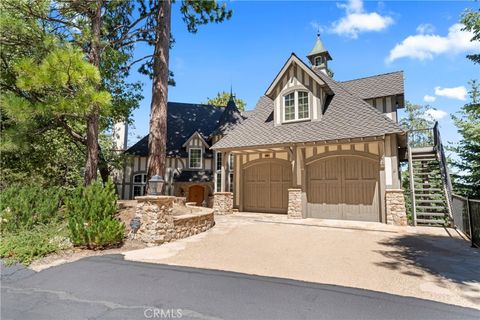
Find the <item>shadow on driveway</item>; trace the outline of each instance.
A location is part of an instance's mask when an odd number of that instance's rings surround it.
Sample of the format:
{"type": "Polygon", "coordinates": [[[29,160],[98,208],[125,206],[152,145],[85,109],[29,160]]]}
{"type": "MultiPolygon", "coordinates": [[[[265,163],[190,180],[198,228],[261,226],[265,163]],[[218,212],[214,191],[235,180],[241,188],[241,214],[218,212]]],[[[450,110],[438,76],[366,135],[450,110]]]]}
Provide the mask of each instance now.
{"type": "MultiPolygon", "coordinates": [[[[404,266],[415,266],[433,275],[440,276],[444,278],[460,284],[473,283],[480,283],[480,250],[471,248],[467,242],[457,237],[440,236],[425,234],[407,234],[393,238],[379,243],[394,249],[378,251],[383,255],[396,261],[377,263],[377,265],[395,270],[399,270],[404,266]]],[[[404,273],[414,276],[422,277],[422,275],[409,271],[404,271],[404,273]]],[[[452,228],[446,231],[452,233],[452,228]]]]}

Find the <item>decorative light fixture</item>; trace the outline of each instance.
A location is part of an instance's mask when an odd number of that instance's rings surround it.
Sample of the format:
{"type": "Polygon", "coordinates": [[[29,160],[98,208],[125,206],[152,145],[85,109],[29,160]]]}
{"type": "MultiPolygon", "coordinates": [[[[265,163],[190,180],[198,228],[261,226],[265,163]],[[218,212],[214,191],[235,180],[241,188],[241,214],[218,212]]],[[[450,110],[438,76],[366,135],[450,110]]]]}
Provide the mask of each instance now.
{"type": "Polygon", "coordinates": [[[164,179],[160,176],[159,175],[155,175],[151,177],[151,178],[148,182],[148,195],[161,195],[164,183],[164,179]]]}
{"type": "Polygon", "coordinates": [[[130,237],[131,239],[135,239],[135,236],[141,225],[141,222],[139,217],[137,216],[133,218],[132,218],[130,222],[131,231],[130,232],[130,237]]]}

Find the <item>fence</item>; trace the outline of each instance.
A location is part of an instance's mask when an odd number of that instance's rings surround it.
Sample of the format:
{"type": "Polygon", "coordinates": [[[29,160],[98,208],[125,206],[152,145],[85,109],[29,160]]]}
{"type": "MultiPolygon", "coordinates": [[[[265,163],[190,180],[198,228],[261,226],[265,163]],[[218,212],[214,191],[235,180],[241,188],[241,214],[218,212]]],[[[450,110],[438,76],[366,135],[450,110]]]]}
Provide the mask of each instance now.
{"type": "Polygon", "coordinates": [[[452,197],[452,214],[455,226],[471,239],[472,245],[480,248],[480,200],[474,200],[466,198],[453,194],[452,197]]]}

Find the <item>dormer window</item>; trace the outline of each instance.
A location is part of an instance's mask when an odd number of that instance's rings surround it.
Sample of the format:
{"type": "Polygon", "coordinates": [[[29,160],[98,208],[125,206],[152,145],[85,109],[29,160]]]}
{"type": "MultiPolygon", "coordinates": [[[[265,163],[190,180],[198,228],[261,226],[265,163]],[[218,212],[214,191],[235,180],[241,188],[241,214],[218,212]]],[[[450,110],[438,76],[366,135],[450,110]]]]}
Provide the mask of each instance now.
{"type": "Polygon", "coordinates": [[[295,91],[288,94],[283,97],[283,122],[291,122],[296,121],[305,120],[310,118],[309,111],[309,101],[308,92],[304,91],[295,91]]]}
{"type": "Polygon", "coordinates": [[[200,148],[190,148],[189,151],[189,168],[192,169],[201,169],[202,167],[202,149],[200,148]]]}

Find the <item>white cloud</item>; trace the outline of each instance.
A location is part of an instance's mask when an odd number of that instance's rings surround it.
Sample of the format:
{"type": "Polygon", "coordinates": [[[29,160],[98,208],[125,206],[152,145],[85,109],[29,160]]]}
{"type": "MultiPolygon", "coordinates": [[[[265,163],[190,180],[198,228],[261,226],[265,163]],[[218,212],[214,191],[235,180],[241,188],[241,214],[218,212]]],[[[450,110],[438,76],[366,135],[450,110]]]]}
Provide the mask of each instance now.
{"type": "Polygon", "coordinates": [[[428,109],[425,113],[426,116],[433,119],[434,120],[439,120],[443,118],[448,115],[448,113],[444,111],[435,109],[428,109]]]}
{"type": "Polygon", "coordinates": [[[387,16],[383,16],[376,12],[365,12],[363,5],[363,1],[359,0],[350,0],[345,4],[338,4],[337,6],[345,10],[346,15],[340,19],[332,23],[331,32],[341,35],[348,36],[352,38],[357,38],[359,33],[365,32],[380,31],[385,29],[394,22],[393,18],[387,16]]]}
{"type": "Polygon", "coordinates": [[[433,102],[437,99],[435,98],[437,97],[429,95],[425,95],[423,99],[424,99],[425,102],[433,102]]]}
{"type": "Polygon", "coordinates": [[[422,34],[433,34],[435,30],[435,27],[431,24],[425,23],[427,24],[421,24],[416,28],[417,33],[422,34]]]}
{"type": "Polygon", "coordinates": [[[418,34],[409,36],[395,46],[390,52],[386,60],[388,63],[401,58],[409,58],[421,60],[431,59],[436,55],[448,53],[456,53],[480,50],[480,42],[477,41],[473,42],[470,41],[473,36],[472,32],[460,30],[464,27],[462,24],[455,24],[450,27],[446,36],[442,36],[434,34],[425,34],[425,32],[430,31],[424,25],[419,26],[417,29],[418,34]]]}
{"type": "Polygon", "coordinates": [[[323,26],[322,26],[316,21],[312,21],[311,20],[310,25],[315,31],[316,32],[318,32],[322,33],[324,30],[323,26]]]}
{"type": "Polygon", "coordinates": [[[465,87],[463,86],[459,86],[457,87],[447,88],[435,87],[435,95],[440,96],[441,96],[453,99],[462,100],[466,100],[467,95],[467,91],[465,87]]]}

